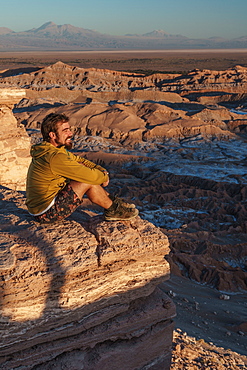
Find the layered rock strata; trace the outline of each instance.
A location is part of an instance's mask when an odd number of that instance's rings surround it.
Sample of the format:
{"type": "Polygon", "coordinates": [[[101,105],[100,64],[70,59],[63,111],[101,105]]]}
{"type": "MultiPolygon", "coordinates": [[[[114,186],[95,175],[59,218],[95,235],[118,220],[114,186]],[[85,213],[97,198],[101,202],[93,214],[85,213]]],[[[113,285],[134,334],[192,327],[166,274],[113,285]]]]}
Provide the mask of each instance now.
{"type": "Polygon", "coordinates": [[[149,369],[169,369],[170,365],[173,324],[172,319],[176,314],[171,299],[158,288],[159,283],[169,278],[169,266],[164,257],[169,253],[169,245],[167,237],[157,228],[150,223],[139,218],[126,222],[103,222],[101,216],[81,208],[65,221],[55,225],[41,226],[32,221],[25,210],[23,194],[1,188],[1,208],[5,210],[5,214],[1,216],[2,239],[1,262],[1,320],[0,369],[59,369],[67,367],[71,369],[149,369]]]}
{"type": "Polygon", "coordinates": [[[30,140],[23,125],[17,125],[17,121],[12,112],[13,106],[25,97],[25,89],[5,88],[7,89],[0,89],[0,120],[1,124],[0,151],[0,159],[1,163],[0,172],[0,184],[13,189],[24,190],[25,186],[27,169],[30,162],[30,158],[29,154],[30,148],[30,140]]]}
{"type": "Polygon", "coordinates": [[[247,79],[247,68],[238,65],[232,68],[222,71],[202,70],[196,69],[186,74],[182,74],[160,73],[147,76],[135,73],[114,71],[105,69],[87,68],[74,67],[61,62],[58,62],[45,68],[38,68],[34,71],[17,75],[6,75],[6,73],[0,74],[0,86],[9,87],[23,87],[39,91],[54,88],[59,88],[63,87],[69,90],[76,90],[94,92],[115,92],[152,91],[167,92],[186,93],[195,91],[208,92],[226,92],[234,94],[246,93],[247,79]]]}

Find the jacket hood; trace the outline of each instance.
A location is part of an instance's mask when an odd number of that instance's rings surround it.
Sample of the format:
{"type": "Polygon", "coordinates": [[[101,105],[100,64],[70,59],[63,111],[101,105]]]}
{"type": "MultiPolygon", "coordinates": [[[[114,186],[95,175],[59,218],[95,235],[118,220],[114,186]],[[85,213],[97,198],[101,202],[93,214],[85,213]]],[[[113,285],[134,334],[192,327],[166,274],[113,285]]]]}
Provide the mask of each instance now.
{"type": "Polygon", "coordinates": [[[44,140],[44,142],[32,146],[31,149],[30,153],[32,157],[36,159],[41,157],[49,152],[49,153],[52,151],[56,151],[56,147],[55,147],[51,144],[49,142],[45,142],[44,140]]]}

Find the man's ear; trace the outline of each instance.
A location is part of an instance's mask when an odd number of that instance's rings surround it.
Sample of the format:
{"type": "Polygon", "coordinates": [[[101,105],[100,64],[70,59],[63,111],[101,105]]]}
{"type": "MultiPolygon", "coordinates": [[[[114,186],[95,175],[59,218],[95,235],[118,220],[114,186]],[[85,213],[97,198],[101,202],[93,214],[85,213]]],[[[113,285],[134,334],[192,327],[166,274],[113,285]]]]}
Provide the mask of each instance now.
{"type": "Polygon", "coordinates": [[[49,132],[49,137],[54,140],[56,138],[56,134],[53,132],[49,132]]]}

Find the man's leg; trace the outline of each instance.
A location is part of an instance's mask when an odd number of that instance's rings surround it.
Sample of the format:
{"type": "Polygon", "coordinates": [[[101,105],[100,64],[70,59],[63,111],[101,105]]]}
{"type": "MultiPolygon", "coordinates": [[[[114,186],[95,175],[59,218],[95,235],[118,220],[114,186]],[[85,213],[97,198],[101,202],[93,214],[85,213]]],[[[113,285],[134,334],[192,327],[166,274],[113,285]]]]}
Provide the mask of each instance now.
{"type": "Polygon", "coordinates": [[[104,217],[106,221],[123,220],[129,220],[136,217],[139,213],[137,209],[132,207],[128,207],[125,202],[125,206],[121,200],[116,197],[115,199],[111,200],[108,193],[104,189],[101,185],[93,185],[82,183],[72,180],[69,184],[78,197],[81,199],[85,193],[91,201],[105,209],[104,213],[104,217]]]}
{"type": "Polygon", "coordinates": [[[80,199],[82,199],[83,195],[86,194],[91,201],[105,209],[107,209],[111,206],[113,202],[112,201],[108,196],[108,194],[101,185],[97,185],[87,184],[71,180],[69,184],[80,199]]]}

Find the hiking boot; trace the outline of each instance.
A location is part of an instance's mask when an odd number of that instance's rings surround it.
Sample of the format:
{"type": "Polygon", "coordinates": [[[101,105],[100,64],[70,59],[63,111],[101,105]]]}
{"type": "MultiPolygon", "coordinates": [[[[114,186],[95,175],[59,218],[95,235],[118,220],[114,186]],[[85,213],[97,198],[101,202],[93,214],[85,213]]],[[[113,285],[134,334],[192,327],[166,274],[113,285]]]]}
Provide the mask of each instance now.
{"type": "Polygon", "coordinates": [[[123,205],[124,207],[129,208],[135,208],[135,204],[131,203],[128,203],[126,202],[122,199],[116,196],[110,194],[109,197],[113,202],[116,201],[123,205]]]}
{"type": "Polygon", "coordinates": [[[139,211],[135,208],[130,208],[126,207],[120,202],[116,200],[114,200],[113,203],[110,208],[104,210],[104,218],[107,222],[108,221],[129,220],[134,218],[138,215],[139,211]]]}

